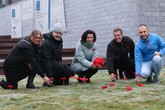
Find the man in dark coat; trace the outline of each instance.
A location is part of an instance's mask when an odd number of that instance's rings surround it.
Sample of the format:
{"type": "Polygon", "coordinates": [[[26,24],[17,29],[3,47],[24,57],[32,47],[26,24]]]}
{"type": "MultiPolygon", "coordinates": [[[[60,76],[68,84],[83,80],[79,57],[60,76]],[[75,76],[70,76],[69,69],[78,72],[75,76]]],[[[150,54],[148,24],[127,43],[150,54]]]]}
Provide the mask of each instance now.
{"type": "Polygon", "coordinates": [[[112,82],[113,81],[116,81],[117,71],[118,68],[119,70],[120,79],[123,78],[131,79],[135,78],[135,70],[134,53],[134,49],[135,45],[132,39],[126,36],[123,36],[123,33],[121,29],[119,28],[115,28],[113,32],[114,39],[108,44],[107,49],[107,63],[108,71],[111,77],[112,82]]]}
{"type": "Polygon", "coordinates": [[[3,66],[6,78],[7,81],[2,81],[0,82],[0,86],[4,88],[5,89],[17,89],[18,87],[18,82],[28,76],[28,80],[26,86],[26,88],[30,88],[32,89],[36,88],[33,83],[34,78],[36,75],[36,73],[41,76],[45,83],[49,85],[50,87],[51,83],[48,77],[46,77],[39,64],[39,60],[38,53],[39,46],[42,40],[42,36],[40,31],[38,30],[33,30],[30,36],[25,37],[24,39],[20,41],[14,46],[9,54],[5,60],[3,66]]]}
{"type": "MultiPolygon", "coordinates": [[[[61,24],[60,23],[56,23],[53,28],[51,32],[43,34],[44,40],[41,46],[41,64],[45,73],[46,73],[48,77],[54,79],[53,84],[56,85],[68,85],[69,83],[69,77],[73,75],[74,75],[74,71],[66,65],[62,63],[62,53],[63,43],[62,39],[63,29],[61,24]]],[[[45,84],[43,84],[43,86],[48,86],[45,84]]]]}

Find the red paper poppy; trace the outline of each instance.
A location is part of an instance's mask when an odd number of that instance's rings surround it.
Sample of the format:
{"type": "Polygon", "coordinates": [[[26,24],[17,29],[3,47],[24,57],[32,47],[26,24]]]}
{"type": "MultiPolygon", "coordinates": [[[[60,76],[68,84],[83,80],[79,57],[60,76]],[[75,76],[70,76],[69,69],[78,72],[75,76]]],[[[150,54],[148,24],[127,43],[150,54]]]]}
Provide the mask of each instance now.
{"type": "Polygon", "coordinates": [[[123,77],[122,80],[126,80],[128,79],[123,77]]]}
{"type": "Polygon", "coordinates": [[[95,51],[95,48],[92,48],[92,51],[95,51]]]}
{"type": "Polygon", "coordinates": [[[52,76],[50,79],[49,77],[50,81],[51,81],[55,80],[54,79],[52,76]]]}
{"type": "Polygon", "coordinates": [[[108,84],[111,86],[115,86],[115,84],[113,83],[108,84]]]}
{"type": "Polygon", "coordinates": [[[7,87],[10,89],[14,88],[14,86],[9,84],[7,87]]]}
{"type": "Polygon", "coordinates": [[[116,72],[114,75],[115,77],[119,75],[117,74],[116,72]]]}
{"type": "Polygon", "coordinates": [[[143,84],[138,84],[138,86],[143,87],[145,85],[143,84]]]}
{"type": "Polygon", "coordinates": [[[127,91],[131,91],[132,89],[132,87],[131,86],[127,86],[126,89],[127,91]]]}
{"type": "Polygon", "coordinates": [[[108,87],[103,85],[101,88],[102,89],[106,89],[108,87]]]}
{"type": "Polygon", "coordinates": [[[64,77],[60,79],[63,80],[63,81],[67,79],[64,77]]]}
{"type": "Polygon", "coordinates": [[[83,78],[78,78],[78,79],[83,81],[85,79],[83,78]]]}
{"type": "Polygon", "coordinates": [[[102,66],[104,63],[104,59],[99,57],[96,57],[93,62],[93,65],[96,67],[102,66]]]}
{"type": "Polygon", "coordinates": [[[88,81],[88,78],[83,78],[83,81],[88,81]]]}

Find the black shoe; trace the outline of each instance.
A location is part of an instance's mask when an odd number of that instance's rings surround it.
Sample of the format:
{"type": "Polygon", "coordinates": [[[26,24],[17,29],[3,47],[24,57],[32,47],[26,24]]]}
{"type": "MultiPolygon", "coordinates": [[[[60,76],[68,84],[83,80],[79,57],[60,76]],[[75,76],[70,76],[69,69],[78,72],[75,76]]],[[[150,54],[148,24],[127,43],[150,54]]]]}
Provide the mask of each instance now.
{"type": "Polygon", "coordinates": [[[159,79],[156,79],[155,77],[155,79],[150,82],[152,83],[160,83],[159,79]]]}
{"type": "Polygon", "coordinates": [[[151,83],[152,82],[151,77],[148,77],[146,81],[147,83],[151,83]]]}
{"type": "Polygon", "coordinates": [[[27,84],[26,87],[28,89],[39,89],[39,87],[35,87],[35,85],[33,84],[27,84]]]}
{"type": "Polygon", "coordinates": [[[8,89],[8,85],[7,81],[2,80],[1,82],[0,80],[0,86],[4,89],[8,89]]]}
{"type": "Polygon", "coordinates": [[[17,83],[14,85],[8,84],[8,82],[3,80],[0,82],[0,86],[4,89],[17,89],[18,87],[17,83]]]}

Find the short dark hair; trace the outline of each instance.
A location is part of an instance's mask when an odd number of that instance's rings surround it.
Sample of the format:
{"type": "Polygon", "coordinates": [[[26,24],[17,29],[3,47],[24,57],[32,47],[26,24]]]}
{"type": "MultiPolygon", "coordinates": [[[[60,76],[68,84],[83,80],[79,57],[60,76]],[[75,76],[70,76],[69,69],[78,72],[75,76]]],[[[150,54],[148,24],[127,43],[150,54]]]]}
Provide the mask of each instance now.
{"type": "Polygon", "coordinates": [[[112,33],[120,31],[122,36],[123,34],[123,33],[122,29],[118,28],[116,28],[112,31],[114,32],[112,33]]]}
{"type": "Polygon", "coordinates": [[[86,42],[87,35],[89,34],[93,34],[93,42],[97,41],[96,40],[96,33],[92,30],[87,30],[82,34],[81,39],[81,43],[86,42]]]}
{"type": "Polygon", "coordinates": [[[147,29],[147,25],[145,24],[140,24],[138,27],[138,28],[142,26],[145,26],[147,29]]]}

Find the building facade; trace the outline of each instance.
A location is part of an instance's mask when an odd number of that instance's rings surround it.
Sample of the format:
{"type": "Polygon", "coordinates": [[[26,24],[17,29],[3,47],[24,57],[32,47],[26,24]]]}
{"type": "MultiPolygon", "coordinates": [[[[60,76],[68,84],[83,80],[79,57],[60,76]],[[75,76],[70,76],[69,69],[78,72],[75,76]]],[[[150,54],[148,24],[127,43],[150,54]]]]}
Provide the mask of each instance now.
{"type": "MultiPolygon", "coordinates": [[[[108,44],[113,38],[113,37],[112,33],[114,28],[118,27],[122,29],[123,29],[123,34],[127,36],[130,36],[136,43],[139,38],[137,31],[137,27],[141,24],[143,23],[149,26],[151,32],[155,32],[159,34],[161,36],[165,38],[165,0],[110,0],[63,0],[64,2],[64,10],[66,27],[66,31],[63,35],[64,44],[64,48],[75,48],[77,43],[79,40],[83,32],[88,29],[91,29],[95,31],[97,35],[97,40],[96,42],[99,48],[99,56],[105,57],[106,55],[106,49],[108,44]]],[[[11,35],[11,9],[12,5],[10,5],[0,9],[0,35],[11,35]]],[[[31,30],[36,28],[35,27],[35,14],[33,18],[34,19],[28,19],[27,18],[26,23],[23,23],[23,27],[30,25],[29,27],[23,30],[23,36],[30,34],[31,30]]],[[[20,3],[21,2],[17,2],[16,4],[20,3]]]]}

